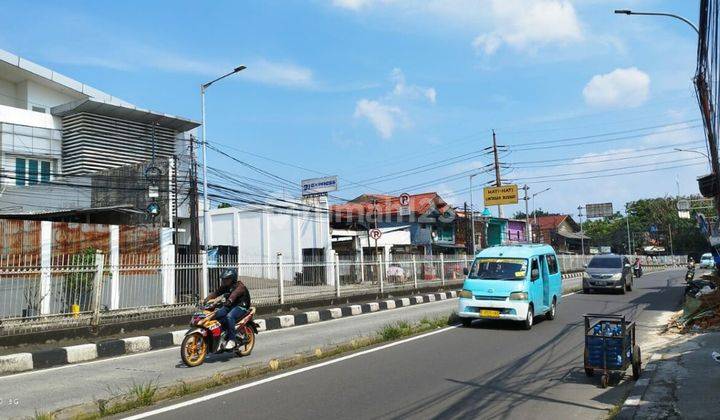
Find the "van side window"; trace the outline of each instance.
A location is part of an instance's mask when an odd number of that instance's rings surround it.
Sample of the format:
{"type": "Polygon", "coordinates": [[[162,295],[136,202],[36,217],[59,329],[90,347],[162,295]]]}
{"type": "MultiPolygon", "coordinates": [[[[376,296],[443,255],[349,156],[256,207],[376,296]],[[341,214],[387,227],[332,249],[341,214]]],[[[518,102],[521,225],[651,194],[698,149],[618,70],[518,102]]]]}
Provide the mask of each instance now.
{"type": "Polygon", "coordinates": [[[557,259],[555,255],[549,254],[547,256],[546,254],[546,259],[548,266],[549,274],[554,275],[552,274],[556,274],[560,271],[559,270],[557,259]]]}
{"type": "Polygon", "coordinates": [[[531,269],[531,273],[536,270],[537,270],[538,275],[536,276],[531,276],[531,280],[535,280],[539,278],[539,267],[537,258],[533,258],[532,260],[531,269]]]}

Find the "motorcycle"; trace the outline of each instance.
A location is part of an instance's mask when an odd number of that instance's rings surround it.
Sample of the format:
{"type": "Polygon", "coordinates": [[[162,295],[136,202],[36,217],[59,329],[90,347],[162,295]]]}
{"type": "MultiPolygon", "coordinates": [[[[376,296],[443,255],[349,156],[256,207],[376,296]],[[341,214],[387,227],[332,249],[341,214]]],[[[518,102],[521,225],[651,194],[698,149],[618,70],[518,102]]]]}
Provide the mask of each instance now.
{"type": "Polygon", "coordinates": [[[251,307],[246,315],[237,321],[235,326],[237,333],[238,345],[233,349],[225,349],[226,341],[226,334],[221,325],[214,317],[216,312],[224,303],[225,296],[203,305],[199,305],[199,310],[192,315],[190,327],[181,344],[181,356],[183,363],[189,367],[196,367],[203,363],[209,353],[219,354],[226,352],[234,352],[239,356],[248,356],[254,348],[256,336],[258,332],[258,325],[253,319],[256,312],[255,308],[251,307]]]}
{"type": "Polygon", "coordinates": [[[694,278],[695,274],[695,268],[693,264],[692,266],[688,266],[687,271],[685,277],[686,282],[690,283],[694,278]]]}
{"type": "Polygon", "coordinates": [[[639,278],[643,275],[643,271],[642,267],[635,266],[633,269],[633,274],[635,278],[639,278]]]}

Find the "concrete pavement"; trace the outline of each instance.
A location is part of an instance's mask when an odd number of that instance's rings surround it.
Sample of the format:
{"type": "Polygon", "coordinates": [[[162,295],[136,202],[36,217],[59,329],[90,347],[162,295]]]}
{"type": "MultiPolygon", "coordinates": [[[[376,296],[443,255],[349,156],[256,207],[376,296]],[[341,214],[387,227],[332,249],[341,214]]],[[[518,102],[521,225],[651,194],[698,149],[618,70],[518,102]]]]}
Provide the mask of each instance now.
{"type": "Polygon", "coordinates": [[[215,398],[211,395],[180,409],[159,413],[151,418],[214,417],[241,412],[243,418],[429,418],[604,418],[612,407],[624,399],[632,384],[625,381],[607,389],[600,389],[597,378],[587,378],[582,368],[583,340],[582,314],[587,312],[604,313],[624,313],[637,320],[641,347],[643,338],[657,333],[657,320],[665,313],[676,308],[682,293],[682,270],[648,274],[635,282],[635,291],[625,295],[575,294],[564,299],[556,320],[539,322],[531,331],[522,331],[515,325],[497,322],[476,322],[472,328],[450,328],[426,337],[333,362],[323,362],[318,369],[301,369],[299,374],[285,374],[277,380],[245,383],[242,390],[215,398]]]}

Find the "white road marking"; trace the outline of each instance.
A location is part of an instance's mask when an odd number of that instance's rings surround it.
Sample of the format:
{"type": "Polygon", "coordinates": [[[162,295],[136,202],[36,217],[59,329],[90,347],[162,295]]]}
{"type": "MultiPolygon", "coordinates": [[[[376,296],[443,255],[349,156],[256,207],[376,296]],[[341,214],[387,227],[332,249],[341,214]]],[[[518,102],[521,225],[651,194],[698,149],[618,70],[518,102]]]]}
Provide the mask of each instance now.
{"type": "Polygon", "coordinates": [[[137,420],[189,406],[243,390],[310,371],[376,352],[390,348],[413,341],[451,330],[460,326],[455,325],[398,341],[393,342],[377,347],[355,353],[313,365],[283,373],[242,385],[172,405],[136,415],[125,417],[124,420],[137,420]]]}
{"type": "MultiPolygon", "coordinates": [[[[147,352],[132,354],[100,359],[81,363],[70,364],[43,369],[29,371],[8,375],[0,376],[0,380],[36,374],[77,367],[95,364],[110,362],[126,358],[135,357],[168,351],[177,351],[178,346],[174,346],[166,348],[154,350],[147,352]]],[[[306,324],[283,329],[278,329],[260,332],[262,335],[285,331],[294,331],[303,328],[317,326],[331,321],[338,322],[357,319],[368,316],[377,316],[381,314],[385,314],[385,311],[379,311],[335,319],[330,320],[315,324],[306,324]]],[[[427,305],[437,305],[449,302],[458,298],[449,298],[449,300],[426,303],[421,305],[403,306],[396,308],[398,310],[405,309],[427,305]]],[[[659,274],[674,269],[667,269],[646,273],[645,275],[659,274]]],[[[562,296],[564,297],[579,293],[577,292],[571,292],[562,296]]]]}
{"type": "MultiPolygon", "coordinates": [[[[163,348],[140,353],[122,355],[108,358],[103,358],[91,361],[79,363],[63,365],[49,368],[33,370],[9,375],[0,376],[0,381],[6,379],[50,372],[59,370],[115,361],[127,358],[155,354],[168,351],[178,351],[178,346],[163,348]]],[[[258,336],[281,332],[290,332],[309,327],[316,327],[326,325],[326,322],[340,322],[360,319],[369,316],[378,316],[387,315],[386,311],[378,311],[328,320],[319,323],[305,324],[297,326],[260,332],[258,336]]],[[[422,307],[426,307],[430,305],[439,305],[443,303],[447,304],[450,300],[427,303],[423,304],[397,308],[392,311],[422,307]]]]}

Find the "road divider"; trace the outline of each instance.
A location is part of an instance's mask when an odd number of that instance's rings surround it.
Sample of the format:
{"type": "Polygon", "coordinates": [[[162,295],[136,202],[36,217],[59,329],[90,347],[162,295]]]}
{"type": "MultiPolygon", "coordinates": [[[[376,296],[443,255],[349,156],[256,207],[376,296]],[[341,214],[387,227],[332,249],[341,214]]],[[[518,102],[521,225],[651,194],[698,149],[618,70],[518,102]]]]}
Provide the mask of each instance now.
{"type": "MultiPolygon", "coordinates": [[[[94,343],[0,356],[0,374],[4,375],[70,364],[90,361],[95,359],[140,353],[180,345],[187,329],[164,333],[102,341],[94,343]]],[[[397,309],[409,306],[449,299],[457,297],[457,291],[443,291],[434,293],[416,295],[409,298],[403,298],[358,304],[347,305],[300,313],[274,316],[256,320],[259,326],[258,331],[265,331],[282,329],[374,312],[397,309]]]]}

